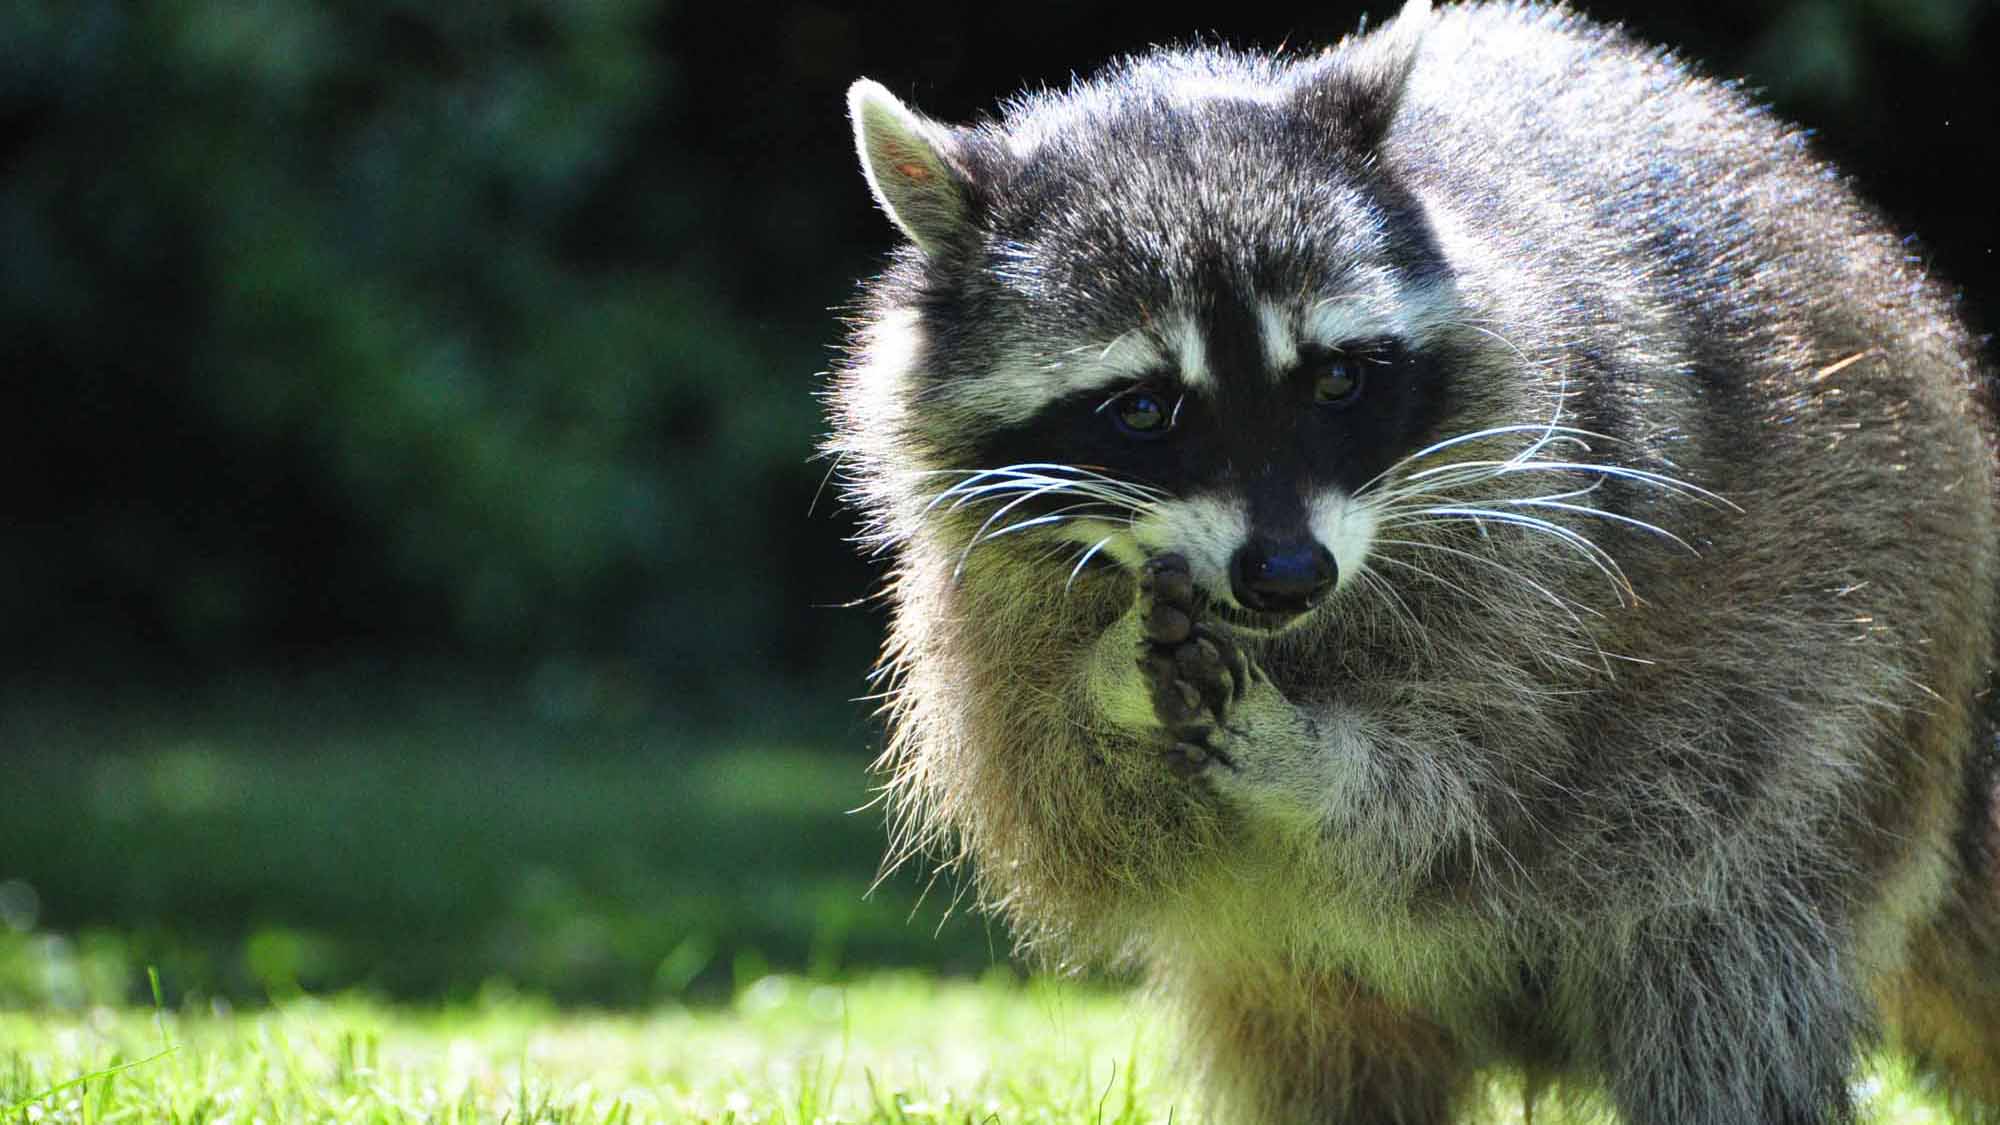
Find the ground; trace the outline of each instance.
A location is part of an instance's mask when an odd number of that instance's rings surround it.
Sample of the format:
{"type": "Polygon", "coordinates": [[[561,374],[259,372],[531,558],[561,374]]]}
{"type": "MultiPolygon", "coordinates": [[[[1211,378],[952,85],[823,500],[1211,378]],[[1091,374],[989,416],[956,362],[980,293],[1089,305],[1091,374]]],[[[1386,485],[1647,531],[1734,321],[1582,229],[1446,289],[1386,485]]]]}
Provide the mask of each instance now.
{"type": "MultiPolygon", "coordinates": [[[[0,1121],[45,1123],[157,1122],[187,1125],[242,1123],[635,1125],[648,1122],[781,1123],[792,1125],[1026,1122],[1144,1125],[1205,1119],[1178,1074],[1163,1014],[1143,998],[1072,981],[1019,981],[998,973],[982,981],[942,981],[928,974],[902,972],[839,985],[777,974],[754,982],[729,1005],[615,1013],[566,1010],[500,989],[451,1009],[389,1004],[356,996],[328,1001],[299,998],[258,1010],[149,1011],[140,1008],[0,1013],[0,1121]]],[[[1948,1125],[1902,1078],[1876,1076],[1862,1084],[1879,1125],[1948,1125]]],[[[1518,1085],[1497,1079],[1490,1090],[1496,1121],[1519,1124],[1518,1085]]]]}
{"type": "Polygon", "coordinates": [[[400,1125],[407,1122],[612,1123],[703,1121],[835,1122],[1024,1121],[1132,1123],[1191,1119],[1166,1085],[1159,1022],[1115,993],[1071,982],[942,982],[922,974],[897,974],[842,987],[775,975],[755,983],[725,1008],[670,1007],[630,1015],[566,1011],[520,996],[496,994],[458,1009],[399,1007],[358,998],[329,1001],[294,1000],[267,1010],[178,1012],[160,1018],[142,1009],[0,1014],[0,1110],[0,1120],[39,1122],[328,1122],[400,1125]],[[127,1070],[38,1098],[36,1094],[80,1075],[135,1061],[127,1070]]]}

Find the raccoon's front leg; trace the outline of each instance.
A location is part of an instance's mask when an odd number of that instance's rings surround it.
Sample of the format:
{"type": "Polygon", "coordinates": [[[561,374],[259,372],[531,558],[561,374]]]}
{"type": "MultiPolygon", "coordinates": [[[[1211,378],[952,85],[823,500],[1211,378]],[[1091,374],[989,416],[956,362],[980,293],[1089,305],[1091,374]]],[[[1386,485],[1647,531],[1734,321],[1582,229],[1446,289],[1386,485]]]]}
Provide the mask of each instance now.
{"type": "Polygon", "coordinates": [[[1170,738],[1169,766],[1188,777],[1215,763],[1234,769],[1227,745],[1230,735],[1243,733],[1231,725],[1231,717],[1254,683],[1264,678],[1249,654],[1229,637],[1203,624],[1194,583],[1186,558],[1169,553],[1149,560],[1141,572],[1139,614],[1143,636],[1137,661],[1154,714],[1170,738]]]}

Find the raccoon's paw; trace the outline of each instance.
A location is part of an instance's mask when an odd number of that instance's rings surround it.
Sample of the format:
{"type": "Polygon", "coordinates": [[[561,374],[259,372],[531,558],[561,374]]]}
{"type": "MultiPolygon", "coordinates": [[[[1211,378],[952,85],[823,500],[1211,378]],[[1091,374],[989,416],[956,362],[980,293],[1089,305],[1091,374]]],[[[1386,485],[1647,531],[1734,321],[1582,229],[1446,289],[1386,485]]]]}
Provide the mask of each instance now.
{"type": "Polygon", "coordinates": [[[1262,674],[1248,654],[1224,633],[1205,624],[1186,558],[1176,553],[1150,558],[1140,573],[1141,621],[1144,635],[1138,662],[1156,717],[1169,737],[1168,765],[1181,775],[1193,775],[1212,763],[1235,768],[1224,743],[1236,732],[1230,723],[1231,712],[1262,674]]]}

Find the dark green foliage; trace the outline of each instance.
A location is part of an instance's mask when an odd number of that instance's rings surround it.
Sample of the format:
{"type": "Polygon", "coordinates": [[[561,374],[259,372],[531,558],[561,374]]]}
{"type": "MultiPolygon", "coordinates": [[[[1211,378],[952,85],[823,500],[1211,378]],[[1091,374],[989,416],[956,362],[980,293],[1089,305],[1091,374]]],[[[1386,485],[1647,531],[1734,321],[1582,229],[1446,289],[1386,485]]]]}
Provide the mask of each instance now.
{"type": "MultiPolygon", "coordinates": [[[[37,470],[6,557],[26,572],[0,592],[0,613],[50,661],[108,646],[223,660],[253,658],[277,645],[476,651],[493,660],[556,652],[641,656],[694,699],[767,651],[804,600],[781,572],[819,472],[808,460],[817,423],[811,372],[825,363],[823,319],[778,341],[753,317],[718,304],[712,262],[679,251],[704,217],[662,130],[673,121],[675,67],[649,40],[665,14],[651,1],[577,5],[85,3],[18,7],[0,21],[0,91],[14,135],[0,209],[9,248],[0,323],[28,409],[10,412],[5,437],[37,470]]],[[[866,589],[857,568],[840,566],[847,587],[840,601],[866,589]]],[[[790,652],[778,671],[796,673],[813,652],[790,652]]]]}

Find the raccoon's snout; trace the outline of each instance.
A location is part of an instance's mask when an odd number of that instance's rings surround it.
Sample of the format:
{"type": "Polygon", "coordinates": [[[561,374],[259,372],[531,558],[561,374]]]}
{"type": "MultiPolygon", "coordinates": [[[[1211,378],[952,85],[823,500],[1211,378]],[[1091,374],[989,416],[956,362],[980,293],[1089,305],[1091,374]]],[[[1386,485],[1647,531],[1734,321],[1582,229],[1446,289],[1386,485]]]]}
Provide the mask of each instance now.
{"type": "Polygon", "coordinates": [[[1255,538],[1232,554],[1230,569],[1231,589],[1238,602],[1254,611],[1298,614],[1314,606],[1335,584],[1339,573],[1335,559],[1327,548],[1311,538],[1282,544],[1255,538]]]}

